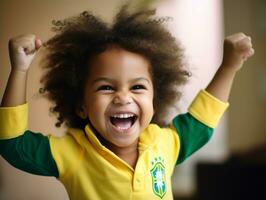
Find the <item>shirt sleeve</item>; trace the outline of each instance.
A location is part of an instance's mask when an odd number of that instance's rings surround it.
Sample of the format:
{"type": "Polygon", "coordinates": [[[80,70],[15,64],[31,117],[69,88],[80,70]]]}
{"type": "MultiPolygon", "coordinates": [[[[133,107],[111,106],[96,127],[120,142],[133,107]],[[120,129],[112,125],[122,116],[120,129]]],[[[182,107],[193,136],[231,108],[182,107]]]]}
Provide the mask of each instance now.
{"type": "Polygon", "coordinates": [[[173,125],[177,132],[179,137],[180,143],[180,149],[178,158],[176,164],[180,164],[181,163],[192,154],[199,149],[208,142],[211,137],[213,133],[213,129],[217,126],[218,122],[229,105],[230,104],[221,101],[204,90],[201,90],[192,103],[189,108],[188,113],[179,115],[173,119],[173,125]]]}
{"type": "Polygon", "coordinates": [[[13,166],[24,171],[37,175],[52,176],[58,177],[58,172],[56,164],[51,153],[49,141],[48,137],[43,135],[39,133],[35,133],[27,130],[28,118],[28,104],[18,106],[14,107],[0,107],[0,155],[13,166]]]}

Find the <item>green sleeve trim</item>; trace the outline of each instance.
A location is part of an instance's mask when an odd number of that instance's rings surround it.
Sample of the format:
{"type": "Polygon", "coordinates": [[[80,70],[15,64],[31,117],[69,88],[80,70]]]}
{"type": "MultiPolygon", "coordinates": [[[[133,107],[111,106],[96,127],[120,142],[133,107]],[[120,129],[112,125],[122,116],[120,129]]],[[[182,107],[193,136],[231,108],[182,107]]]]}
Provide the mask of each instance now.
{"type": "Polygon", "coordinates": [[[175,128],[179,136],[180,142],[180,149],[178,158],[176,164],[177,165],[181,163],[187,158],[204,145],[209,141],[213,133],[213,128],[211,128],[194,118],[190,113],[185,113],[187,114],[182,114],[175,117],[173,121],[173,125],[175,128]]]}
{"type": "Polygon", "coordinates": [[[17,168],[30,173],[38,175],[59,177],[59,173],[55,162],[52,155],[48,138],[39,133],[34,133],[30,131],[25,131],[25,133],[18,137],[6,140],[0,140],[0,153],[3,157],[5,159],[12,165],[17,168]]]}

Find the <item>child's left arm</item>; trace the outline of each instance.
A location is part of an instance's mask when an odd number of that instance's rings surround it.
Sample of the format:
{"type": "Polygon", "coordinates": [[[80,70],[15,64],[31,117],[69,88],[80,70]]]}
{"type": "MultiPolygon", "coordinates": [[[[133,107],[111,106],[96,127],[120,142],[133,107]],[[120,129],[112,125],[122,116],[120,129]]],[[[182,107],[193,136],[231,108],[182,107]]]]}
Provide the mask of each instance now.
{"type": "Polygon", "coordinates": [[[224,54],[222,63],[215,75],[213,79],[207,87],[206,90],[208,92],[202,91],[200,92],[189,107],[189,112],[175,117],[173,121],[173,124],[179,137],[180,148],[176,165],[181,163],[192,154],[208,142],[212,135],[214,129],[217,125],[222,115],[228,106],[229,104],[227,103],[233,81],[237,71],[240,69],[245,61],[255,53],[251,43],[251,38],[242,33],[237,33],[226,38],[224,42],[224,54]]]}
{"type": "Polygon", "coordinates": [[[252,48],[251,37],[247,36],[243,33],[237,33],[232,35],[225,38],[224,43],[224,51],[223,60],[221,65],[209,85],[207,86],[206,91],[208,92],[222,101],[227,102],[230,94],[232,84],[237,71],[241,69],[245,61],[254,54],[254,49],[252,48]]]}

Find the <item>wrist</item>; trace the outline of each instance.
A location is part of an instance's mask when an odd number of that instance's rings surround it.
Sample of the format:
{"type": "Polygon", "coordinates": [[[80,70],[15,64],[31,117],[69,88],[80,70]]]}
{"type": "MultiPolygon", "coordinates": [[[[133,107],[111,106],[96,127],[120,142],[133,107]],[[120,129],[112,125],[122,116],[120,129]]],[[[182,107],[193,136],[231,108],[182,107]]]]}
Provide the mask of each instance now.
{"type": "Polygon", "coordinates": [[[28,74],[28,70],[17,69],[15,68],[11,68],[11,74],[23,75],[21,76],[26,75],[28,74]]]}
{"type": "Polygon", "coordinates": [[[26,82],[28,75],[28,70],[25,71],[17,69],[11,69],[10,76],[9,74],[10,78],[15,79],[21,82],[21,84],[25,82],[26,82]]]}
{"type": "Polygon", "coordinates": [[[234,76],[238,71],[238,69],[224,64],[223,64],[219,67],[218,71],[225,74],[232,75],[234,76]]]}
{"type": "Polygon", "coordinates": [[[227,71],[231,70],[236,72],[240,70],[242,67],[244,63],[245,62],[241,59],[242,60],[238,59],[235,59],[234,62],[230,61],[223,60],[223,62],[221,64],[220,68],[223,68],[229,70],[227,71]]]}

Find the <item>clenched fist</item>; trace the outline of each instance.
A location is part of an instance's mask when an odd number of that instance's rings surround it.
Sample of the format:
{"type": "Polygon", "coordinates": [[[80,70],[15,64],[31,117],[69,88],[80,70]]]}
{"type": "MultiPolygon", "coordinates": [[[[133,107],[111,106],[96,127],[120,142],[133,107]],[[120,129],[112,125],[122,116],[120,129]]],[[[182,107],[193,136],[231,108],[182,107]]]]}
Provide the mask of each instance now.
{"type": "Polygon", "coordinates": [[[238,71],[242,66],[245,61],[254,54],[254,50],[252,47],[251,37],[248,36],[243,33],[237,33],[232,35],[225,38],[224,43],[224,53],[222,65],[224,67],[228,67],[233,70],[238,71]]]}
{"type": "Polygon", "coordinates": [[[37,51],[42,45],[42,44],[41,40],[36,38],[36,36],[31,34],[26,34],[28,35],[21,35],[16,37],[9,40],[9,53],[12,70],[17,70],[26,72],[29,68],[30,65],[37,51]]]}

